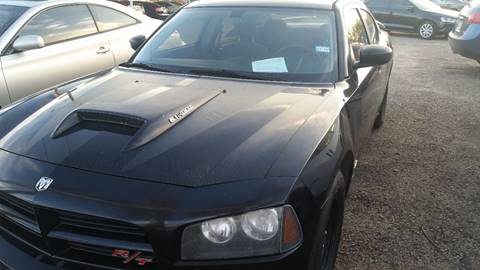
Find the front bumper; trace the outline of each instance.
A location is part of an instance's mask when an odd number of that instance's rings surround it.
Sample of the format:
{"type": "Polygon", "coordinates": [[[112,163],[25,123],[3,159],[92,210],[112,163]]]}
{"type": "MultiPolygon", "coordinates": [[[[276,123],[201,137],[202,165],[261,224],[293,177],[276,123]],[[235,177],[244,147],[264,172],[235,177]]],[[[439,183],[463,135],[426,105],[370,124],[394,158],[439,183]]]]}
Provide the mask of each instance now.
{"type": "Polygon", "coordinates": [[[455,25],[454,23],[444,23],[440,24],[440,26],[438,30],[438,34],[444,35],[447,34],[452,31],[455,25]]]}
{"type": "Polygon", "coordinates": [[[202,220],[244,211],[284,204],[284,201],[275,201],[266,193],[281,194],[291,189],[292,179],[279,179],[252,181],[215,185],[194,189],[118,178],[55,165],[19,156],[0,150],[0,256],[0,262],[14,270],[92,269],[205,270],[215,269],[230,270],[242,269],[261,270],[301,269],[298,265],[305,260],[301,256],[302,247],[289,253],[277,256],[257,258],[248,258],[237,261],[184,262],[180,260],[180,238],[184,227],[202,220]],[[124,264],[124,259],[112,256],[115,250],[126,250],[132,253],[142,252],[140,259],[152,259],[152,262],[142,266],[135,260],[124,264]],[[35,192],[35,182],[42,176],[51,176],[55,181],[47,191],[35,192]],[[225,196],[212,196],[212,194],[222,194],[225,196]],[[256,202],[250,206],[248,202],[256,202]]]}
{"type": "Polygon", "coordinates": [[[281,260],[268,263],[246,264],[238,264],[214,266],[183,266],[151,265],[139,266],[111,267],[100,267],[97,265],[89,265],[77,262],[64,260],[49,256],[40,252],[20,241],[4,231],[0,229],[0,270],[57,270],[61,269],[68,270],[91,270],[108,269],[112,270],[116,269],[121,270],[125,269],[164,270],[246,270],[282,270],[303,269],[298,266],[302,265],[304,260],[299,257],[299,253],[293,254],[281,260]]]}

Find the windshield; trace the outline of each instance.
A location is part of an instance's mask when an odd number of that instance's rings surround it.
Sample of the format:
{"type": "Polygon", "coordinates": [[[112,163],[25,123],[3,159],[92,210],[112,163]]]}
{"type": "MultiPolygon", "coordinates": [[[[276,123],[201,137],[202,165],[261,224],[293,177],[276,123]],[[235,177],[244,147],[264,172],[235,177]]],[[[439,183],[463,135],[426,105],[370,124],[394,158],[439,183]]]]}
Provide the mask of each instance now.
{"type": "Polygon", "coordinates": [[[437,4],[431,1],[427,0],[410,0],[410,2],[416,6],[418,8],[425,11],[436,10],[441,9],[441,7],[437,4]]]}
{"type": "Polygon", "coordinates": [[[10,26],[20,15],[24,13],[27,8],[15,6],[0,5],[0,37],[10,26]]]}
{"type": "Polygon", "coordinates": [[[337,78],[337,60],[333,13],[326,11],[299,9],[270,8],[215,8],[186,8],[165,24],[138,54],[133,63],[172,72],[227,77],[234,77],[263,80],[306,82],[330,82],[337,78]]]}

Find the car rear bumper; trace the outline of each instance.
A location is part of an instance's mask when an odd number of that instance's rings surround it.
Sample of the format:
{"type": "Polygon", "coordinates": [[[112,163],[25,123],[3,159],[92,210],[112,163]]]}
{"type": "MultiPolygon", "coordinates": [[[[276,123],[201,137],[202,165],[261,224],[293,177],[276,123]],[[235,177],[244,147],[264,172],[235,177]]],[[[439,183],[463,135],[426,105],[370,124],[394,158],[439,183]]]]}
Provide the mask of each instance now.
{"type": "Polygon", "coordinates": [[[459,37],[453,32],[449,34],[449,44],[453,52],[460,55],[464,56],[464,57],[476,60],[480,60],[480,34],[474,38],[465,38],[465,34],[459,37]]]}

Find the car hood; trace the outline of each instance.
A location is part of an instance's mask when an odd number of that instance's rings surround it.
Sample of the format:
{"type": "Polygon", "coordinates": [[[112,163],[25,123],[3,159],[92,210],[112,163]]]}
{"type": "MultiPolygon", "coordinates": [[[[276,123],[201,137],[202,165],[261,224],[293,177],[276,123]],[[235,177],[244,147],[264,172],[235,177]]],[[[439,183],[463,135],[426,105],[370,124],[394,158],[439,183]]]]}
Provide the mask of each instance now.
{"type": "Polygon", "coordinates": [[[291,86],[286,84],[256,83],[243,81],[169,75],[119,68],[109,73],[58,97],[25,119],[0,140],[0,148],[9,152],[59,165],[117,176],[192,187],[235,181],[265,178],[274,164],[295,134],[326,99],[332,84],[316,88],[291,86]]]}
{"type": "Polygon", "coordinates": [[[440,15],[446,16],[454,18],[458,18],[459,14],[459,12],[452,10],[441,8],[439,9],[432,12],[434,12],[440,15]]]}

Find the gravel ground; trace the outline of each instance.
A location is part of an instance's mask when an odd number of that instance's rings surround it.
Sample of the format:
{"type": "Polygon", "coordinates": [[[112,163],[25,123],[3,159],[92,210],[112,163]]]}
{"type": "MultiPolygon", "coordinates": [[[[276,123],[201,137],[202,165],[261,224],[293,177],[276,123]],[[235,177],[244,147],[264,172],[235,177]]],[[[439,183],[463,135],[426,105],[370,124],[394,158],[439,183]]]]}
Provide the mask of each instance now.
{"type": "Polygon", "coordinates": [[[373,134],[361,158],[348,200],[342,241],[336,269],[480,269],[480,63],[452,54],[445,39],[427,41],[411,36],[396,36],[392,37],[395,48],[395,64],[391,79],[387,119],[383,128],[373,134]]]}

